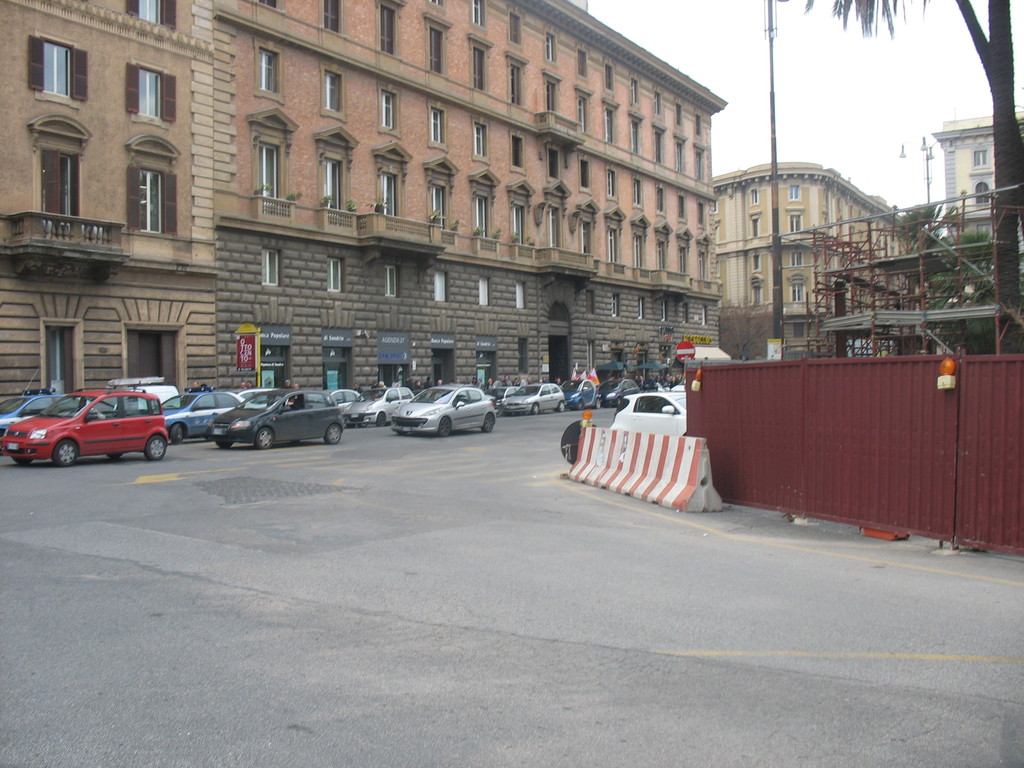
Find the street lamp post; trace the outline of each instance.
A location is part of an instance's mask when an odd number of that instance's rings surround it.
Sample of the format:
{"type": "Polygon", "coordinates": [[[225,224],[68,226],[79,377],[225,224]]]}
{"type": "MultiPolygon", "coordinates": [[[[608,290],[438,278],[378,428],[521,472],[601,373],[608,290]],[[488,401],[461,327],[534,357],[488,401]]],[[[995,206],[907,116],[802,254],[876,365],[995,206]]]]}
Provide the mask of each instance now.
{"type": "MultiPolygon", "coordinates": [[[[773,326],[773,338],[779,340],[780,346],[784,346],[783,315],[782,258],[780,228],[778,166],[776,132],[775,88],[774,71],[774,40],[776,33],[774,12],[776,0],[767,0],[767,10],[769,53],[769,83],[771,159],[770,178],[771,208],[772,307],[773,326]]],[[[788,0],[777,0],[782,3],[788,0]]]]}

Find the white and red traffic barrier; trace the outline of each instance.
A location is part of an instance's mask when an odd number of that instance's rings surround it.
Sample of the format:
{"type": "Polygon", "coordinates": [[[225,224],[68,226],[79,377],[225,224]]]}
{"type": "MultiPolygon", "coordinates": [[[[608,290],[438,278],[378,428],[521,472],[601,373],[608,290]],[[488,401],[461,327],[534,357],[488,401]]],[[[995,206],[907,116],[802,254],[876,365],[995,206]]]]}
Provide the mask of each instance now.
{"type": "Polygon", "coordinates": [[[681,437],[587,427],[581,434],[577,460],[567,475],[570,479],[683,511],[694,512],[722,511],[722,501],[712,482],[710,459],[705,438],[681,437]]]}

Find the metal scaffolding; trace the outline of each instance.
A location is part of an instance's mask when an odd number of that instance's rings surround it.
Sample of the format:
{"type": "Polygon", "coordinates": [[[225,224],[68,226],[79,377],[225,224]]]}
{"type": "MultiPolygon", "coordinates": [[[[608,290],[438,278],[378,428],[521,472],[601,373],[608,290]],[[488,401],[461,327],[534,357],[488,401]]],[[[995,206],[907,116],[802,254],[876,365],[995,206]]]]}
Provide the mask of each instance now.
{"type": "Polygon", "coordinates": [[[813,257],[813,288],[808,299],[808,353],[815,357],[859,357],[952,352],[948,341],[957,336],[957,325],[978,318],[990,319],[997,350],[1004,317],[996,301],[993,266],[997,247],[993,236],[986,240],[968,232],[980,223],[995,234],[1000,218],[1012,212],[1024,215],[1024,210],[1001,208],[989,201],[995,200],[995,191],[955,198],[938,203],[840,222],[787,236],[811,246],[813,257]]]}

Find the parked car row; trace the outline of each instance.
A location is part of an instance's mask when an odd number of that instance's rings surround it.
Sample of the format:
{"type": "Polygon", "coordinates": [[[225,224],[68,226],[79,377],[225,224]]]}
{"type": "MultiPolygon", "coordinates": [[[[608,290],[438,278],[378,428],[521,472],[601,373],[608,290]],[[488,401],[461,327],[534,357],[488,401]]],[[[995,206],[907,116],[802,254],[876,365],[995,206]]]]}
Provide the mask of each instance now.
{"type": "Polygon", "coordinates": [[[634,381],[626,379],[607,381],[598,386],[587,380],[568,382],[561,387],[549,382],[485,391],[465,384],[430,387],[415,395],[405,386],[375,388],[359,394],[353,390],[265,389],[240,391],[189,391],[161,400],[158,394],[137,389],[82,390],[65,395],[23,395],[0,400],[0,451],[21,465],[47,459],[60,466],[72,466],[81,456],[106,455],[115,460],[128,452],[142,452],[147,460],[162,460],[169,443],[179,443],[189,438],[205,438],[226,449],[237,443],[265,449],[277,443],[319,439],[330,445],[340,442],[345,426],[390,425],[397,435],[430,434],[445,436],[456,430],[478,429],[486,433],[493,430],[497,413],[526,414],[601,406],[619,408],[611,428],[679,435],[686,434],[686,392],[640,393],[634,381]]]}

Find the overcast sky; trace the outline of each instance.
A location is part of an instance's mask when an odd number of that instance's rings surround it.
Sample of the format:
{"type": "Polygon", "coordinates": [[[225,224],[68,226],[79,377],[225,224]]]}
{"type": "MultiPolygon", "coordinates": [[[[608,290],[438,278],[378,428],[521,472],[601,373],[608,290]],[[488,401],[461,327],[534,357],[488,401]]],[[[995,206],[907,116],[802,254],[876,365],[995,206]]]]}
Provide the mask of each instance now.
{"type": "MultiPolygon", "coordinates": [[[[778,161],[813,162],[836,170],[866,193],[883,197],[890,206],[906,207],[926,202],[926,185],[922,136],[934,145],[933,133],[942,131],[944,121],[991,115],[991,98],[984,72],[954,0],[931,0],[924,10],[921,0],[910,0],[905,19],[897,20],[895,40],[884,29],[879,36],[865,40],[852,17],[848,31],[831,14],[832,0],[817,0],[811,13],[804,13],[805,0],[791,0],[776,5],[775,76],[778,161]]],[[[770,162],[768,50],[765,0],[589,0],[590,14],[698,82],[729,103],[725,109],[712,118],[713,171],[716,175],[770,162]]],[[[1024,106],[1024,0],[1012,0],[1018,103],[1024,106]]],[[[943,153],[937,145],[933,148],[931,200],[944,199],[943,153]]],[[[973,0],[987,30],[987,1],[973,0]]]]}

